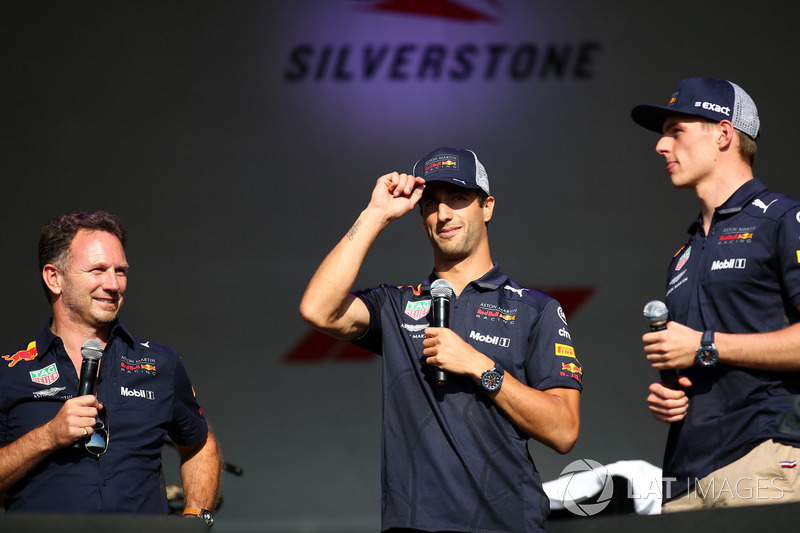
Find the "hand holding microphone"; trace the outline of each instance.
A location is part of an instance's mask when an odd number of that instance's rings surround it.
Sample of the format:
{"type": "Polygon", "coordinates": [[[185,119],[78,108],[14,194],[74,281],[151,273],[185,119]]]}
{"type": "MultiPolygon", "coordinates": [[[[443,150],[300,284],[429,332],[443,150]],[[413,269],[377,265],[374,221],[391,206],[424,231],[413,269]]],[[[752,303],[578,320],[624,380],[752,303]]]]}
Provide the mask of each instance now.
{"type": "MultiPolygon", "coordinates": [[[[454,293],[452,286],[447,280],[441,279],[437,279],[431,285],[430,291],[432,296],[433,316],[433,322],[432,326],[439,327],[449,328],[449,321],[450,299],[454,293]]],[[[442,370],[437,368],[434,374],[434,380],[437,385],[443,385],[447,383],[447,374],[442,370]]]]}
{"type": "MultiPolygon", "coordinates": [[[[668,310],[666,306],[662,301],[654,300],[649,302],[644,306],[643,315],[650,325],[650,331],[653,332],[665,330],[668,319],[668,310]]],[[[666,387],[675,390],[683,390],[678,381],[678,377],[675,369],[659,370],[661,383],[666,387]]]]}

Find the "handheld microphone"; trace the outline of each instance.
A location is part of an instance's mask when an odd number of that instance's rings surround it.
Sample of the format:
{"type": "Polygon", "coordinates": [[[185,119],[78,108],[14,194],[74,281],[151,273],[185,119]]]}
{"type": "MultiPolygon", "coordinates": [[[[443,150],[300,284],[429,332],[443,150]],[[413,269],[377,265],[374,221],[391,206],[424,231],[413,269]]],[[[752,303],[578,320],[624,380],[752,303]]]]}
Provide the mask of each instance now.
{"type": "Polygon", "coordinates": [[[94,339],[89,339],[81,346],[81,354],[83,358],[80,374],[80,380],[78,390],[78,396],[93,394],[95,388],[98,368],[100,360],[103,354],[103,347],[102,343],[94,339]]]}
{"type": "MultiPolygon", "coordinates": [[[[81,350],[81,354],[83,358],[80,374],[80,379],[77,396],[93,394],[95,389],[97,374],[100,359],[103,354],[103,347],[102,343],[94,339],[89,339],[83,343],[81,350]]],[[[80,439],[73,444],[73,448],[81,448],[82,444],[89,437],[85,437],[80,439]]]]}
{"type": "MultiPolygon", "coordinates": [[[[666,306],[662,301],[654,300],[649,302],[644,306],[643,315],[650,325],[650,332],[661,331],[666,329],[666,324],[668,320],[668,310],[666,306]]],[[[682,388],[678,383],[677,372],[673,369],[659,371],[662,384],[667,387],[674,390],[681,390],[682,388]]]]}
{"type": "MultiPolygon", "coordinates": [[[[443,279],[437,279],[431,285],[431,291],[433,310],[433,326],[449,328],[449,322],[450,300],[454,293],[453,289],[450,283],[443,279]]],[[[434,374],[434,379],[437,385],[443,385],[447,383],[447,374],[442,370],[437,368],[434,374]]]]}

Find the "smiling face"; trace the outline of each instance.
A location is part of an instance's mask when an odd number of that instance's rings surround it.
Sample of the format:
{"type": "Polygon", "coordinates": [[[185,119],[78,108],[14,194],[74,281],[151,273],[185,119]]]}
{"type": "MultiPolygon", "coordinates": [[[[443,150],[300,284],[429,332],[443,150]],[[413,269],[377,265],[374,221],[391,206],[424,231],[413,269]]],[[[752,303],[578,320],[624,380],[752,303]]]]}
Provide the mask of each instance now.
{"type": "Polygon", "coordinates": [[[81,229],[77,232],[70,246],[70,252],[66,266],[52,268],[54,280],[53,289],[57,296],[53,303],[58,307],[59,315],[78,326],[95,328],[107,326],[116,318],[121,308],[127,285],[127,273],[129,268],[122,245],[117,237],[105,231],[90,231],[81,229]]]}
{"type": "Polygon", "coordinates": [[[462,260],[482,249],[488,250],[488,237],[486,223],[491,219],[494,203],[494,197],[488,197],[481,207],[476,190],[461,187],[447,182],[435,181],[427,183],[420,202],[423,225],[434,250],[435,258],[452,262],[462,260]]]}

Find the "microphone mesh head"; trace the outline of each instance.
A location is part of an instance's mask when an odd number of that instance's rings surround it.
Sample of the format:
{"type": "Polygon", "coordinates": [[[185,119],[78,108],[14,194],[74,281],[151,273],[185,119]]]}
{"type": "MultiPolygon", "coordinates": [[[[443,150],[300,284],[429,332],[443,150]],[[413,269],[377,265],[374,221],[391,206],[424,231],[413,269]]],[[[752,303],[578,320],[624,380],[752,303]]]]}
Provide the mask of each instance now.
{"type": "Polygon", "coordinates": [[[658,324],[662,322],[665,322],[668,314],[668,310],[666,306],[663,302],[656,300],[648,302],[644,307],[643,316],[652,324],[658,324]]]}
{"type": "Polygon", "coordinates": [[[103,346],[101,342],[95,339],[89,339],[82,344],[81,350],[81,354],[84,359],[94,359],[98,360],[102,357],[103,353],[103,346]]]}
{"type": "Polygon", "coordinates": [[[436,279],[431,285],[431,296],[435,298],[438,297],[443,297],[448,298],[452,296],[454,292],[452,287],[450,283],[446,280],[442,279],[436,279]]]}

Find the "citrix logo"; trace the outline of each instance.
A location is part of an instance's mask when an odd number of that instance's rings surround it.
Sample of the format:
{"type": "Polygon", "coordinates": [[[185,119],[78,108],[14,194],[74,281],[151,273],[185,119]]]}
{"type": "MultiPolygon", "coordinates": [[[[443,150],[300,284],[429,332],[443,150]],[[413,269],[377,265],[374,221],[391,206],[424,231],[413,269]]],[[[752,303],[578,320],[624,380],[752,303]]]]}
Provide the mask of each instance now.
{"type": "Polygon", "coordinates": [[[154,400],[155,398],[154,392],[152,391],[140,389],[129,389],[123,386],[120,390],[120,395],[128,397],[135,397],[142,398],[150,400],[154,400]]]}

